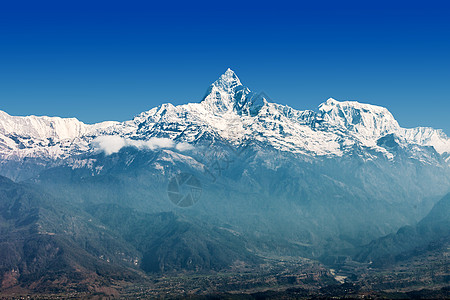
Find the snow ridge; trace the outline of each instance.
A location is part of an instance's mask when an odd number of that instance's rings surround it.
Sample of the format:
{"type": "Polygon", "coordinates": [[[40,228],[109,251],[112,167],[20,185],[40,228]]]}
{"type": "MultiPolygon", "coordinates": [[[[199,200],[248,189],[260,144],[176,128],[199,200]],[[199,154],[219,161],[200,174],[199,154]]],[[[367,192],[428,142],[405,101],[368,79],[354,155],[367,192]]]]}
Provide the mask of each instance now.
{"type": "Polygon", "coordinates": [[[0,159],[22,159],[26,157],[36,157],[53,160],[66,158],[74,155],[95,151],[98,147],[98,138],[104,136],[116,136],[122,138],[120,145],[146,145],[150,150],[155,138],[172,140],[182,144],[184,149],[192,149],[186,143],[194,145],[206,139],[221,139],[236,145],[246,140],[255,140],[269,145],[279,150],[313,156],[341,156],[355,148],[368,148],[392,158],[391,151],[379,145],[378,140],[392,133],[405,145],[432,146],[439,153],[447,157],[450,152],[450,140],[443,131],[422,127],[409,129],[401,128],[393,116],[386,108],[354,101],[340,101],[330,98],[319,106],[318,111],[307,110],[301,111],[287,106],[269,102],[263,95],[254,93],[244,86],[233,70],[229,69],[209,87],[205,96],[201,102],[175,106],[171,104],[164,104],[142,113],[131,120],[123,122],[104,122],[91,125],[85,124],[74,118],[44,117],[31,116],[23,117],[16,117],[0,111],[0,159]]]}

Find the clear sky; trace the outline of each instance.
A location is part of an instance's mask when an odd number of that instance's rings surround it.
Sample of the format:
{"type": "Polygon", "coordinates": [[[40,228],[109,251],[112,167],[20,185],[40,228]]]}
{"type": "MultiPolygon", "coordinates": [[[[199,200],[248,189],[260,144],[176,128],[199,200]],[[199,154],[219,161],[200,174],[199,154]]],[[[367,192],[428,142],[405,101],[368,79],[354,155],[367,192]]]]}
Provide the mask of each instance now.
{"type": "Polygon", "coordinates": [[[143,111],[166,102],[178,104],[200,100],[211,83],[230,66],[251,90],[265,92],[275,102],[286,104],[298,109],[314,109],[329,97],[341,100],[356,100],[388,107],[403,127],[428,126],[444,129],[450,135],[450,6],[444,1],[320,1],[288,2],[280,0],[268,2],[216,1],[201,2],[149,1],[71,1],[17,1],[0,1],[0,109],[14,115],[54,115],[75,117],[87,123],[109,120],[126,120],[143,111]]]}

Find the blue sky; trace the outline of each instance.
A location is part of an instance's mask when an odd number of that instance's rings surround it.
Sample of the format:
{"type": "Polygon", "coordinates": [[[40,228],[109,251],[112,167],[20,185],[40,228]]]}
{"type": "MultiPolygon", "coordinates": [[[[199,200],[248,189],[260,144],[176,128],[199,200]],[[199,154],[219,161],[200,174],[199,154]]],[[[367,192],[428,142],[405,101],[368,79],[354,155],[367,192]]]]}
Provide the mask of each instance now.
{"type": "Polygon", "coordinates": [[[0,5],[0,109],[14,115],[56,115],[77,118],[88,123],[106,120],[126,120],[143,111],[165,102],[177,104],[201,100],[210,83],[229,67],[236,71],[242,82],[254,91],[264,91],[273,101],[301,109],[314,109],[329,97],[341,100],[356,100],[388,107],[403,127],[430,126],[443,129],[450,135],[450,8],[444,2],[430,1],[349,1],[265,2],[211,1],[207,2],[95,1],[18,1],[3,1],[0,5]]]}

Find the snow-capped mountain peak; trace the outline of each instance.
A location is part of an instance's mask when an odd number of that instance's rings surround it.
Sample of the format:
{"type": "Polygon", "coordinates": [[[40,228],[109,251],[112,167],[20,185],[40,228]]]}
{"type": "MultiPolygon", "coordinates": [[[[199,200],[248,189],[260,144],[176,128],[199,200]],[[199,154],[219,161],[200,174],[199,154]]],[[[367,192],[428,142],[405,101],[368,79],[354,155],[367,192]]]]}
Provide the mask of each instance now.
{"type": "Polygon", "coordinates": [[[229,68],[228,68],[225,73],[220,76],[213,84],[213,85],[222,90],[228,92],[232,92],[232,91],[236,86],[240,86],[242,85],[240,80],[234,71],[229,68]]]}
{"type": "Polygon", "coordinates": [[[374,105],[360,103],[356,101],[338,101],[330,97],[327,101],[319,106],[319,110],[323,119],[333,125],[341,126],[349,130],[363,135],[368,138],[373,138],[380,137],[389,133],[398,131],[400,127],[398,123],[388,109],[374,105]]]}
{"type": "Polygon", "coordinates": [[[260,95],[251,92],[248,88],[243,85],[235,73],[235,72],[228,68],[227,71],[218,78],[208,89],[205,97],[201,102],[205,109],[210,111],[214,114],[222,114],[232,112],[247,115],[256,115],[260,109],[267,101],[260,95]]]}
{"type": "Polygon", "coordinates": [[[89,126],[74,118],[46,117],[48,116],[12,116],[0,110],[0,133],[7,135],[14,135],[28,137],[46,138],[65,139],[72,139],[80,135],[85,133],[89,126]]]}

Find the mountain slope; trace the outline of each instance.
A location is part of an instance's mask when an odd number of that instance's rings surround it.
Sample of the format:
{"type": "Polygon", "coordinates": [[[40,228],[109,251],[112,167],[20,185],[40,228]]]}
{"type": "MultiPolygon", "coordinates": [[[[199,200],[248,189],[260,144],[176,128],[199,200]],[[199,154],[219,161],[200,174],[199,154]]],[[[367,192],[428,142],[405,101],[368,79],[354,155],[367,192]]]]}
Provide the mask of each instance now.
{"type": "Polygon", "coordinates": [[[250,265],[254,265],[263,261],[262,259],[248,251],[245,239],[233,232],[221,227],[215,227],[210,224],[200,221],[195,218],[188,218],[172,213],[147,214],[137,212],[131,209],[115,205],[108,205],[102,204],[88,207],[88,212],[103,222],[108,228],[112,228],[143,253],[141,267],[144,271],[154,273],[166,272],[203,271],[213,270],[218,271],[228,269],[238,262],[250,265]]]}
{"type": "Polygon", "coordinates": [[[140,278],[139,272],[135,268],[140,256],[138,252],[128,245],[124,241],[80,210],[62,203],[36,187],[15,183],[3,177],[0,177],[0,287],[0,291],[4,292],[19,285],[23,288],[41,292],[50,291],[54,289],[86,291],[95,291],[96,286],[106,286],[111,284],[111,280],[115,278],[134,281],[140,278]]]}
{"type": "Polygon", "coordinates": [[[424,253],[428,251],[439,249],[447,250],[450,245],[450,194],[448,194],[434,205],[431,211],[417,225],[413,226],[402,227],[398,231],[387,236],[374,241],[368,245],[364,247],[356,257],[359,261],[373,261],[375,264],[380,265],[394,262],[398,260],[404,260],[424,253]]]}
{"type": "Polygon", "coordinates": [[[195,218],[214,226],[231,225],[231,229],[242,234],[248,240],[268,243],[267,254],[295,253],[307,257],[320,256],[325,248],[335,249],[362,245],[396,230],[406,224],[413,224],[423,217],[440,195],[448,191],[450,176],[438,166],[414,163],[405,152],[399,151],[394,162],[384,158],[366,162],[358,154],[339,158],[324,158],[310,161],[304,156],[275,151],[260,144],[249,144],[238,152],[229,145],[216,141],[212,144],[186,151],[178,151],[174,149],[139,150],[134,147],[125,147],[118,152],[107,155],[100,153],[76,159],[67,165],[61,165],[42,172],[33,181],[50,192],[82,205],[114,204],[151,214],[157,213],[176,212],[189,220],[195,218]],[[181,172],[192,174],[201,182],[202,190],[201,196],[195,205],[182,209],[171,203],[167,190],[170,181],[181,172]],[[286,245],[283,250],[275,245],[274,236],[278,238],[278,243],[286,245]]]}
{"type": "Polygon", "coordinates": [[[155,274],[194,271],[219,271],[228,270],[236,264],[255,266],[263,262],[262,258],[246,249],[246,240],[231,230],[171,213],[146,214],[126,207],[105,204],[87,205],[84,210],[61,199],[57,199],[33,185],[15,183],[0,176],[0,293],[7,293],[20,287],[26,290],[41,293],[54,291],[65,292],[92,292],[101,291],[100,287],[112,287],[116,281],[137,283],[147,279],[143,272],[155,274]]]}

